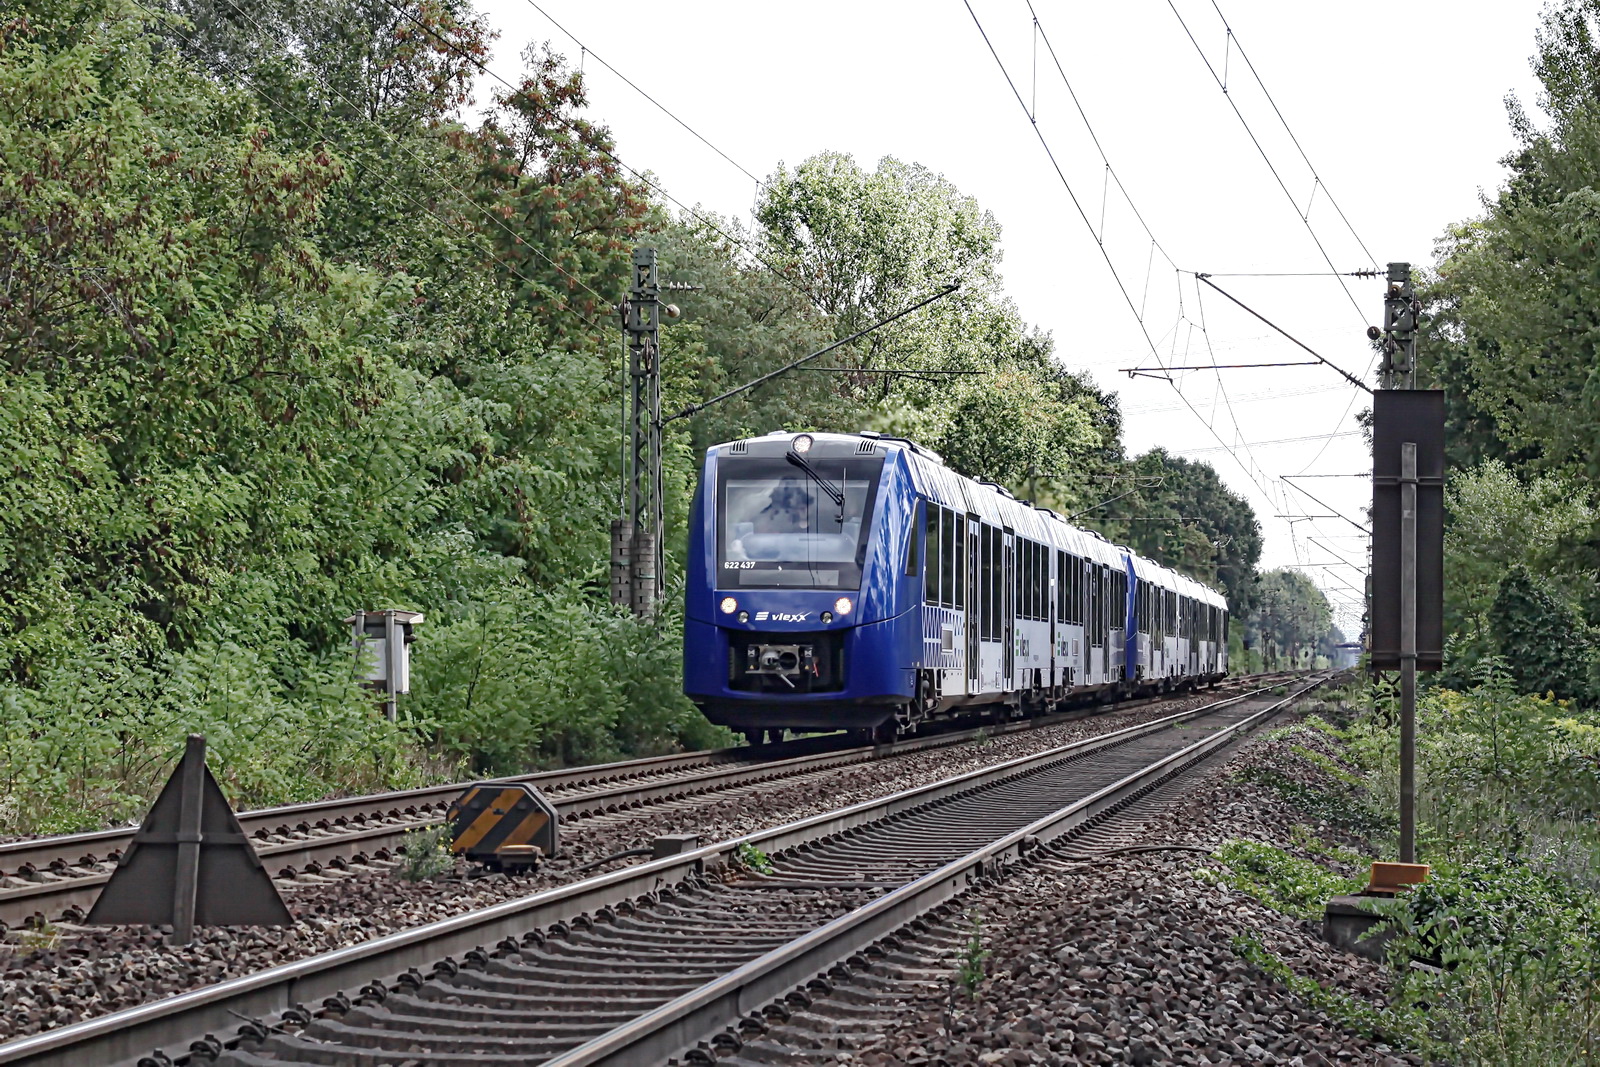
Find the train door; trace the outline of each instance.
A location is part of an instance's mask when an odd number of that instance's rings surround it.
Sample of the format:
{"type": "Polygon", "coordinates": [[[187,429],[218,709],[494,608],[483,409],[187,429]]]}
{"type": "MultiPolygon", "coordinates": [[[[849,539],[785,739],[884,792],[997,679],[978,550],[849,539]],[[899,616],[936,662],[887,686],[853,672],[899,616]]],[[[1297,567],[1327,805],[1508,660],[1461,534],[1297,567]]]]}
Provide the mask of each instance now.
{"type": "Polygon", "coordinates": [[[1060,670],[1063,665],[1059,649],[1060,619],[1058,584],[1064,577],[1064,569],[1058,566],[1058,554],[1051,546],[1042,550],[1041,565],[1045,567],[1049,575],[1045,609],[1048,614],[1049,626],[1049,686],[1054,687],[1062,683],[1062,675],[1060,670]]]}
{"type": "Polygon", "coordinates": [[[1097,684],[1104,681],[1104,650],[1099,623],[1100,619],[1099,566],[1091,563],[1086,574],[1087,583],[1086,644],[1093,680],[1097,684]]]}
{"type": "Polygon", "coordinates": [[[1006,531],[1000,536],[1003,547],[1003,573],[1001,579],[1002,603],[999,635],[1003,643],[1001,688],[1008,691],[1016,689],[1016,634],[1015,621],[1017,605],[1016,598],[1016,579],[1015,538],[1012,532],[1006,531]]]}
{"type": "Polygon", "coordinates": [[[966,629],[967,691],[971,695],[980,692],[980,650],[982,607],[986,602],[983,598],[988,592],[980,587],[980,537],[983,526],[974,518],[969,518],[966,523],[966,540],[964,557],[968,612],[966,629]]]}

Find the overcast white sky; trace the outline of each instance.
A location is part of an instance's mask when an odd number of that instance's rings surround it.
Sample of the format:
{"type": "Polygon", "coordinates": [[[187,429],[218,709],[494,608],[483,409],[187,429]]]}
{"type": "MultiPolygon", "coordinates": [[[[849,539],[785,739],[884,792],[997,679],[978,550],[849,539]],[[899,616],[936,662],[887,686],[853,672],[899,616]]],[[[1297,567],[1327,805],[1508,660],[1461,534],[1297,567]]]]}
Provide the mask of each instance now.
{"type": "Polygon", "coordinates": [[[1132,453],[1157,445],[1208,462],[1257,509],[1266,537],[1263,566],[1300,565],[1328,592],[1347,634],[1356,632],[1362,574],[1337,560],[1365,566],[1365,537],[1344,518],[1275,518],[1339,513],[1357,521],[1371,491],[1366,478],[1324,477],[1297,482],[1327,507],[1289,488],[1283,474],[1352,475],[1371,463],[1351,416],[1366,399],[1326,367],[1179,372],[1169,381],[1118,374],[1118,368],[1152,365],[1149,341],[1174,365],[1310,359],[1209,288],[1197,299],[1193,271],[1218,274],[1214,281],[1334,362],[1371,382],[1364,326],[1381,318],[1381,281],[1331,278],[1230,277],[1223,273],[1329,271],[1312,233],[1340,272],[1432,258],[1433,241],[1449,226],[1478,213],[1480,192],[1498,186],[1510,141],[1502,99],[1512,90],[1531,106],[1538,94],[1529,67],[1539,0],[1308,3],[1219,0],[1233,43],[1212,0],[1132,0],[1107,4],[972,0],[972,6],[1104,246],[1086,227],[963,1],[814,0],[809,5],[693,0],[629,9],[570,0],[536,0],[573,38],[524,0],[477,0],[501,36],[491,68],[511,80],[524,44],[548,40],[588,74],[592,117],[612,127],[622,161],[653,173],[677,200],[747,217],[757,185],[579,49],[574,36],[757,177],[827,149],[849,152],[868,168],[886,154],[926,165],[975,198],[1003,225],[1005,285],[1026,319],[1054,333],[1059,358],[1120,394],[1132,453]],[[1047,37],[1113,169],[1163,252],[1152,243],[1106,176],[1105,166],[1049,55],[1047,37]],[[1247,55],[1324,185],[1319,188],[1243,59],[1247,55]],[[1242,112],[1289,193],[1283,191],[1229,102],[1242,112]],[[1128,307],[1105,260],[1108,256],[1142,316],[1128,307]],[[1179,18],[1222,78],[1225,96],[1179,18]]]}

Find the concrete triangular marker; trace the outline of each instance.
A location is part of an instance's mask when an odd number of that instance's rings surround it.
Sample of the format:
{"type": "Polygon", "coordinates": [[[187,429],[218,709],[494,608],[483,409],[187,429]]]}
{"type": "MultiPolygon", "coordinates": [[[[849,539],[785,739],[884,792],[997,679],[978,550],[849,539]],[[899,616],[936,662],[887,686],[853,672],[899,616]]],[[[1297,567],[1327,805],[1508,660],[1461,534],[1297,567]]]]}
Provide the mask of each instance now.
{"type": "Polygon", "coordinates": [[[201,735],[189,735],[185,754],[144,820],[85,921],[93,925],[126,924],[173,925],[173,942],[186,943],[191,939],[194,925],[290,925],[292,921],[286,906],[205,763],[205,738],[201,735]]]}

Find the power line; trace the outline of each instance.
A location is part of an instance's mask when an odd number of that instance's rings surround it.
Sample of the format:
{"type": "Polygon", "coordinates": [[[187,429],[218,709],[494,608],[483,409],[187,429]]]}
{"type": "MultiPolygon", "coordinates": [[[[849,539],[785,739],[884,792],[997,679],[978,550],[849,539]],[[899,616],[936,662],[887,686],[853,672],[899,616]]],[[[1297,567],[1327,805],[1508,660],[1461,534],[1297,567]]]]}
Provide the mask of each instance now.
{"type": "MultiPolygon", "coordinates": [[[[1170,265],[1176,268],[1177,264],[1156,239],[1110,162],[1091,123],[1056,54],[1045,30],[1029,0],[1028,6],[1036,32],[1045,43],[1047,51],[1060,76],[1097,151],[1101,156],[1107,177],[1116,182],[1119,190],[1151,242],[1153,248],[1161,253],[1170,265]]],[[[1102,208],[1102,227],[1097,239],[1103,244],[1104,202],[1102,208]]],[[[1031,117],[1036,125],[1036,112],[1031,117]]]]}
{"type": "Polygon", "coordinates": [[[580,47],[584,55],[591,57],[643,97],[697,139],[759,186],[763,184],[762,180],[735,160],[643,89],[586,45],[533,0],[525,0],[531,7],[580,47]]]}
{"type": "MultiPolygon", "coordinates": [[[[1018,104],[1026,116],[1071,202],[1095,242],[1117,286],[1134,317],[1158,367],[1164,367],[1157,345],[1151,338],[1141,310],[1135,306],[1130,294],[1104,245],[1102,234],[1095,229],[1060,165],[1053,150],[1038,123],[1036,114],[1030,109],[972,6],[969,0],[962,0],[1018,104]]],[[[1186,397],[1168,374],[1167,379],[1187,408],[1201,421],[1241,468],[1269,504],[1274,504],[1273,495],[1257,479],[1251,469],[1223,439],[1186,397]]],[[[1158,249],[1177,274],[1179,269],[1156,240],[1118,178],[1118,187],[1150,237],[1152,253],[1158,249]]],[[[1077,108],[1098,150],[1101,145],[1080,103],[1077,108]]],[[[1050,45],[1035,12],[1033,19],[1036,33],[1050,45]]],[[[1101,153],[1108,177],[1115,174],[1102,148],[1101,153]]],[[[1182,322],[1181,284],[1179,288],[1180,318],[1182,322]]],[[[1057,68],[1066,83],[1065,74],[1057,60],[1057,68]]],[[[1067,87],[1077,105],[1077,98],[1067,82],[1067,87]]],[[[1240,436],[1236,419],[1234,425],[1236,436],[1240,436]]]]}
{"type": "MultiPolygon", "coordinates": [[[[1214,9],[1223,23],[1233,47],[1239,51],[1247,66],[1314,179],[1313,194],[1320,188],[1362,250],[1374,266],[1371,276],[1376,276],[1376,260],[1339,205],[1336,199],[1321,178],[1248,56],[1221,10],[1216,0],[1211,0],[1214,9]]],[[[1357,272],[1349,276],[1364,276],[1357,272]]],[[[1308,202],[1307,215],[1310,206],[1308,202]]]]}
{"type": "MultiPolygon", "coordinates": [[[[1170,371],[1188,371],[1234,369],[1254,369],[1320,365],[1321,361],[1316,360],[1289,362],[1265,362],[1233,364],[1173,365],[1166,367],[1170,371]]],[[[1127,373],[1131,377],[1136,375],[1149,376],[1147,370],[1140,368],[1119,368],[1119,371],[1127,373]]]]}
{"type": "Polygon", "coordinates": [[[1209,272],[1208,277],[1277,277],[1294,278],[1317,277],[1339,277],[1376,278],[1381,272],[1375,269],[1364,269],[1350,272],[1332,272],[1324,271],[1302,272],[1209,272]]]}
{"type": "Polygon", "coordinates": [[[1134,317],[1159,366],[1161,362],[1155,343],[1150,337],[1141,313],[1136,307],[1122,279],[1066,177],[1053,151],[1021,94],[968,0],[963,1],[984,41],[1024,114],[1028,115],[1030,123],[1078,214],[1091,235],[1096,236],[1096,243],[1117,286],[1134,317]]]}
{"type": "Polygon", "coordinates": [[[1371,532],[1370,528],[1349,518],[1307,491],[1291,482],[1290,487],[1301,493],[1313,501],[1327,509],[1348,523],[1370,536],[1371,532]]]}
{"type": "MultiPolygon", "coordinates": [[[[665,198],[685,213],[721,236],[731,244],[739,248],[776,275],[784,277],[817,305],[818,299],[802,282],[773,264],[759,252],[729,233],[715,222],[691,208],[675,197],[660,184],[623,161],[611,150],[597,143],[590,146],[596,151],[627,171],[636,181],[665,198]]],[[[383,0],[386,4],[446,48],[516,94],[522,94],[522,90],[491,70],[479,59],[465,52],[407,11],[394,0],[383,0]]],[[[583,132],[570,121],[557,114],[551,113],[553,118],[581,138],[583,132]]]]}
{"type": "MultiPolygon", "coordinates": [[[[1316,434],[1259,441],[1249,442],[1247,447],[1261,447],[1285,444],[1302,443],[1332,438],[1358,436],[1361,431],[1338,431],[1330,434],[1316,434]]],[[[1170,454],[1179,455],[1185,455],[1219,450],[1219,446],[1204,446],[1199,448],[1175,450],[1170,454]]]]}
{"type": "MultiPolygon", "coordinates": [[[[1304,213],[1300,212],[1296,202],[1227,88],[1225,80],[1220,79],[1172,0],[1168,0],[1169,6],[1224,95],[1280,187],[1295,209],[1331,271],[1339,273],[1309,221],[1309,205],[1304,213]]],[[[1375,268],[1377,261],[1358,234],[1316,170],[1251,61],[1237,42],[1237,38],[1215,0],[1211,0],[1214,9],[1223,23],[1230,47],[1238,47],[1250,71],[1314,178],[1313,196],[1319,187],[1375,268]]],[[[1364,324],[1367,319],[1341,275],[1339,284],[1364,324]]],[[[1357,395],[1352,395],[1339,419],[1340,424],[1346,420],[1354,406],[1357,395]]],[[[1326,445],[1301,471],[1309,470],[1322,456],[1326,445]]],[[[1370,376],[1377,357],[1374,355],[1363,377],[1370,376]]]]}
{"type": "Polygon", "coordinates": [[[1342,553],[1335,549],[1325,541],[1315,537],[1309,537],[1308,540],[1320,546],[1336,557],[1346,565],[1363,574],[1367,573],[1368,568],[1351,562],[1342,553]]]}
{"type": "Polygon", "coordinates": [[[1318,361],[1332,368],[1358,389],[1371,393],[1372,389],[1336,364],[1322,356],[1256,311],[1213,283],[1207,274],[1195,273],[1197,281],[1203,281],[1209,286],[1310,354],[1318,361]]]}
{"type": "MultiPolygon", "coordinates": [[[[1302,213],[1293,195],[1257,137],[1253,129],[1240,110],[1232,95],[1228,93],[1226,82],[1217,72],[1215,68],[1198,43],[1176,6],[1173,0],[1168,0],[1169,6],[1203,62],[1228,101],[1230,106],[1244,127],[1247,134],[1279,186],[1295,210],[1296,215],[1301,219],[1318,250],[1333,273],[1339,273],[1316,231],[1309,221],[1309,211],[1302,213]]],[[[1340,284],[1351,304],[1365,324],[1366,317],[1342,276],[1340,276],[1340,284]]],[[[1313,168],[1312,172],[1316,182],[1313,188],[1313,194],[1318,186],[1326,190],[1313,168]]],[[[1234,40],[1231,28],[1224,19],[1224,25],[1227,31],[1230,43],[1234,40]]],[[[1370,261],[1376,266],[1376,259],[1368,252],[1370,261]]],[[[1357,237],[1358,243],[1366,250],[1365,244],[1357,237]]],[[[1260,83],[1259,75],[1255,75],[1259,85],[1260,83]]],[[[1252,65],[1252,74],[1256,74],[1252,65]]],[[[1341,219],[1344,215],[1340,210],[1341,219]]],[[[1262,84],[1263,92],[1266,88],[1262,84]]],[[[1330,203],[1332,198],[1329,193],[1330,203]]],[[[1291,140],[1293,135],[1291,130],[1291,140]]]]}

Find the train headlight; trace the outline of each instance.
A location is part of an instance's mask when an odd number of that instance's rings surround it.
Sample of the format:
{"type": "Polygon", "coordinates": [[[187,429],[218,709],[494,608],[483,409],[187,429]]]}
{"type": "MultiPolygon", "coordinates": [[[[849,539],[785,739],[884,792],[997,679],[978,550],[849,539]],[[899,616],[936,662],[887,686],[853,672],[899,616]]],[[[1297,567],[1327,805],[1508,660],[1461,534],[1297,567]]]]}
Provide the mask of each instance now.
{"type": "Polygon", "coordinates": [[[842,597],[835,601],[834,609],[837,614],[841,616],[848,615],[852,608],[852,601],[847,597],[842,597]]]}
{"type": "Polygon", "coordinates": [[[792,446],[793,450],[798,453],[803,454],[808,453],[813,444],[813,439],[810,435],[802,434],[793,439],[792,446]]]}
{"type": "Polygon", "coordinates": [[[821,622],[826,625],[832,622],[834,617],[832,612],[826,611],[822,611],[820,618],[821,622]]]}
{"type": "Polygon", "coordinates": [[[741,623],[747,623],[749,620],[749,615],[748,611],[740,611],[738,615],[738,621],[741,623]]]}
{"type": "Polygon", "coordinates": [[[738,602],[734,597],[729,596],[722,599],[720,606],[722,613],[727,614],[731,614],[737,610],[738,606],[738,602]]]}

